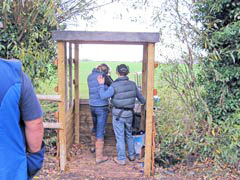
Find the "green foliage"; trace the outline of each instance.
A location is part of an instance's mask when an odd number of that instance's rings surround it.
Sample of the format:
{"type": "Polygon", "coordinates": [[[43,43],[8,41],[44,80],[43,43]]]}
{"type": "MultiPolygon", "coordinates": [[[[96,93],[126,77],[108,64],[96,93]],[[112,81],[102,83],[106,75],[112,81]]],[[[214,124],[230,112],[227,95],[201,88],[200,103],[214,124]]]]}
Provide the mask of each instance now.
{"type": "Polygon", "coordinates": [[[86,20],[93,18],[93,12],[98,8],[115,2],[117,0],[111,0],[107,1],[103,0],[99,1],[93,0],[77,0],[79,1],[71,0],[66,1],[64,0],[39,0],[35,1],[31,0],[0,0],[0,21],[3,22],[4,28],[0,30],[0,57],[8,59],[14,58],[22,60],[24,70],[30,77],[32,79],[35,86],[39,86],[40,82],[44,80],[49,81],[50,76],[56,73],[56,67],[52,64],[56,56],[56,50],[55,43],[52,39],[52,31],[59,29],[63,30],[66,26],[65,22],[74,18],[79,17],[86,20]]]}
{"type": "Polygon", "coordinates": [[[14,58],[22,60],[24,71],[30,76],[33,81],[34,85],[38,85],[38,80],[48,78],[51,74],[55,72],[55,68],[52,65],[52,61],[56,54],[54,41],[52,39],[51,31],[56,29],[57,25],[55,14],[54,1],[52,0],[44,1],[46,0],[34,1],[25,1],[25,4],[21,1],[13,1],[5,0],[0,2],[0,21],[2,21],[4,25],[4,29],[0,29],[0,56],[7,59],[14,58]]]}
{"type": "Polygon", "coordinates": [[[216,1],[218,2],[210,0],[202,2],[201,1],[197,4],[198,12],[202,15],[197,18],[203,25],[202,42],[203,46],[208,52],[208,57],[203,60],[202,67],[202,72],[199,76],[199,82],[204,86],[205,90],[204,96],[207,100],[207,103],[213,115],[215,122],[224,121],[229,121],[234,113],[240,109],[240,34],[240,2],[233,0],[226,0],[216,1]]]}
{"type": "MultiPolygon", "coordinates": [[[[178,79],[177,77],[179,74],[177,72],[187,75],[186,69],[184,64],[162,64],[160,67],[158,83],[158,87],[157,88],[159,92],[160,104],[156,113],[157,117],[156,126],[157,133],[156,140],[157,144],[156,155],[156,162],[165,167],[167,167],[176,163],[185,161],[186,156],[192,153],[199,153],[200,158],[204,159],[203,153],[199,152],[202,145],[207,149],[204,151],[211,151],[211,149],[205,147],[209,144],[206,143],[206,121],[199,118],[201,114],[197,115],[198,111],[194,111],[194,107],[188,106],[191,105],[197,104],[193,98],[191,91],[185,88],[185,84],[190,82],[186,79],[178,79]],[[176,70],[177,68],[182,70],[176,70]],[[172,76],[171,79],[168,78],[172,76]],[[171,82],[174,81],[174,84],[171,82]]],[[[197,64],[194,68],[194,73],[199,71],[197,64]]]]}
{"type": "Polygon", "coordinates": [[[160,165],[167,166],[174,164],[179,160],[181,160],[186,152],[183,147],[186,143],[184,138],[185,134],[183,130],[184,128],[184,124],[182,120],[185,116],[185,111],[184,106],[182,102],[179,97],[171,87],[166,86],[166,82],[160,81],[158,89],[160,100],[160,104],[159,109],[156,113],[157,120],[156,123],[156,129],[157,133],[156,140],[157,144],[156,155],[156,160],[160,165]]]}
{"type": "MultiPolygon", "coordinates": [[[[194,4],[190,4],[193,2],[174,0],[170,2],[177,7],[182,3],[189,3],[189,12],[193,6],[194,13],[189,13],[185,18],[182,14],[181,8],[171,9],[171,15],[165,22],[161,15],[155,17],[159,23],[158,17],[166,23],[173,18],[176,24],[172,23],[175,27],[176,38],[183,39],[184,43],[188,45],[188,52],[182,55],[181,59],[184,65],[180,65],[175,61],[165,67],[161,66],[161,72],[159,80],[160,104],[157,113],[157,140],[156,161],[166,166],[182,161],[186,161],[189,154],[194,153],[198,159],[203,161],[210,158],[221,164],[229,164],[239,166],[239,154],[240,118],[239,114],[240,108],[240,33],[240,4],[238,0],[199,0],[194,4]],[[199,64],[195,66],[196,59],[199,64]],[[187,18],[191,19],[185,23],[187,18]],[[198,74],[197,79],[195,75],[198,74]]],[[[161,10],[167,14],[169,12],[159,7],[160,14],[161,10]]]]}
{"type": "Polygon", "coordinates": [[[196,5],[196,19],[203,24],[202,30],[202,34],[200,43],[207,53],[207,57],[204,58],[201,64],[201,71],[198,77],[199,82],[204,88],[203,95],[212,114],[214,122],[212,132],[211,141],[207,139],[211,146],[207,148],[213,150],[208,152],[216,159],[230,163],[236,163],[239,159],[239,132],[240,119],[239,115],[240,103],[240,33],[240,2],[237,0],[220,0],[218,1],[208,0],[206,1],[199,1],[196,5]]]}

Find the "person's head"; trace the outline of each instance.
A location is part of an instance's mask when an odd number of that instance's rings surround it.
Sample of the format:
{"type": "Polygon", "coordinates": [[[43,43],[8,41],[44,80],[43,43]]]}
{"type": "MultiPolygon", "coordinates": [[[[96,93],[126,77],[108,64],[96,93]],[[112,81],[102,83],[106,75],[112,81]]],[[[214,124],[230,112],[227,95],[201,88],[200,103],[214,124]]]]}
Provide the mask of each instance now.
{"type": "Polygon", "coordinates": [[[123,76],[127,76],[129,74],[129,70],[128,66],[125,65],[125,64],[121,64],[117,66],[116,71],[118,75],[123,76]]]}
{"type": "Polygon", "coordinates": [[[101,72],[105,73],[106,74],[110,73],[110,68],[107,64],[103,63],[103,64],[98,65],[97,69],[101,72]]]}

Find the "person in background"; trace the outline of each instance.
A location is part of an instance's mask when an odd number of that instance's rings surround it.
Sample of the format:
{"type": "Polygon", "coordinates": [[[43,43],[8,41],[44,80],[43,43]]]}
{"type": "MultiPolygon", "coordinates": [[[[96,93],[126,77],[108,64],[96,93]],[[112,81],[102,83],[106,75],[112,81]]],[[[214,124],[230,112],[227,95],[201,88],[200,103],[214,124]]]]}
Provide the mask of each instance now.
{"type": "Polygon", "coordinates": [[[19,180],[32,179],[37,172],[42,167],[44,150],[42,142],[43,140],[43,132],[42,111],[30,80],[25,73],[22,72],[20,60],[6,60],[0,58],[0,80],[0,140],[1,138],[0,147],[0,180],[11,180],[9,179],[19,180]]]}
{"type": "Polygon", "coordinates": [[[108,117],[109,111],[109,102],[107,98],[105,99],[101,99],[101,98],[98,91],[99,91],[99,85],[97,79],[98,76],[101,75],[106,79],[108,83],[102,86],[106,89],[111,84],[112,80],[110,76],[108,75],[110,70],[109,66],[105,64],[101,64],[92,70],[91,74],[87,77],[89,92],[89,102],[90,108],[93,124],[91,139],[91,146],[90,150],[93,154],[96,150],[96,163],[102,163],[108,160],[108,157],[104,156],[103,157],[104,140],[105,128],[108,117]]]}
{"type": "Polygon", "coordinates": [[[128,147],[128,157],[130,161],[135,161],[135,153],[133,140],[132,131],[133,111],[135,104],[136,98],[141,102],[139,103],[145,104],[146,102],[145,98],[142,95],[138,89],[135,82],[129,80],[128,76],[127,76],[129,72],[129,68],[125,64],[117,65],[116,71],[118,78],[112,83],[107,90],[104,86],[104,78],[100,74],[98,77],[98,83],[100,84],[99,93],[102,100],[107,99],[111,97],[111,102],[113,107],[112,112],[112,120],[115,136],[117,143],[116,145],[118,157],[115,157],[114,160],[117,163],[121,165],[125,165],[126,163],[125,140],[126,140],[128,147]]]}

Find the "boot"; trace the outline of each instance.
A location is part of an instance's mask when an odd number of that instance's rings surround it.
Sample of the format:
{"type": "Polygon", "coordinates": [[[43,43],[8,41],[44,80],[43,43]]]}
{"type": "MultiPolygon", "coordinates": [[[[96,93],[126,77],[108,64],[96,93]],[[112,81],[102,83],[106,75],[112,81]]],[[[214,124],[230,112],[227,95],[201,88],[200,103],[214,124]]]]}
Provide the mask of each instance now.
{"type": "Polygon", "coordinates": [[[96,139],[96,164],[102,163],[108,160],[108,157],[104,156],[103,155],[104,140],[102,139],[96,139]]]}
{"type": "Polygon", "coordinates": [[[91,135],[91,141],[90,152],[93,153],[95,152],[95,149],[96,137],[95,135],[91,135]]]}
{"type": "Polygon", "coordinates": [[[114,162],[120,165],[126,165],[126,161],[124,160],[118,160],[118,157],[116,157],[112,160],[116,161],[114,162]]]}

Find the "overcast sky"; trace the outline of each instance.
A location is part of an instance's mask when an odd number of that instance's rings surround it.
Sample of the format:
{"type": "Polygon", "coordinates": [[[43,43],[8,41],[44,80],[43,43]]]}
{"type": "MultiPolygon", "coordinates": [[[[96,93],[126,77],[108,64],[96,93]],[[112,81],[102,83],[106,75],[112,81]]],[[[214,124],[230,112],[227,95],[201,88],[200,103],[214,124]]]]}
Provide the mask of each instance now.
{"type": "MultiPolygon", "coordinates": [[[[75,22],[71,22],[67,27],[68,30],[93,31],[112,31],[135,32],[158,32],[158,30],[150,25],[151,19],[151,13],[140,10],[132,10],[131,13],[128,13],[123,5],[118,3],[114,3],[104,7],[95,13],[95,19],[93,23],[87,24],[82,20],[78,18],[75,22]],[[136,21],[134,17],[138,17],[144,13],[144,19],[139,19],[136,21]]],[[[95,61],[141,61],[142,59],[143,50],[142,46],[132,45],[80,45],[80,59],[89,59],[95,61]]],[[[156,55],[156,60],[158,59],[156,55]]]]}

